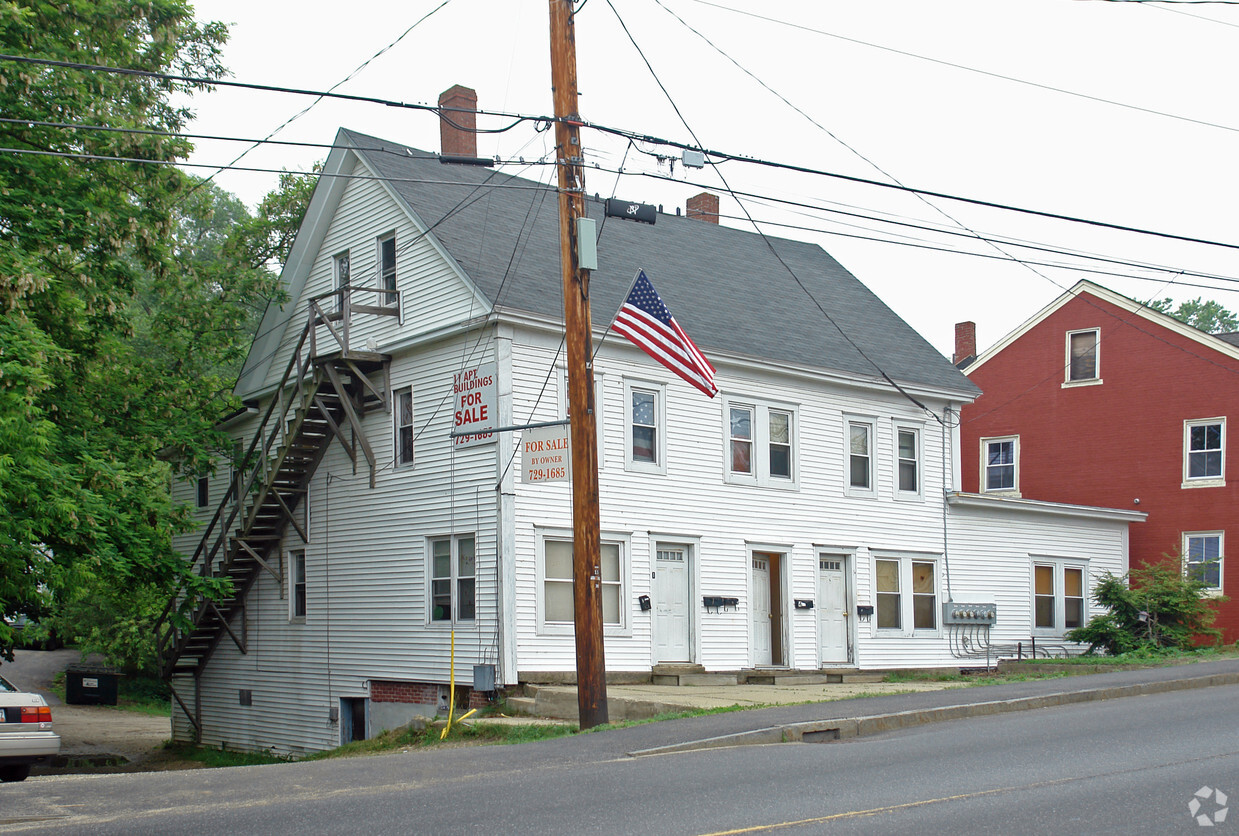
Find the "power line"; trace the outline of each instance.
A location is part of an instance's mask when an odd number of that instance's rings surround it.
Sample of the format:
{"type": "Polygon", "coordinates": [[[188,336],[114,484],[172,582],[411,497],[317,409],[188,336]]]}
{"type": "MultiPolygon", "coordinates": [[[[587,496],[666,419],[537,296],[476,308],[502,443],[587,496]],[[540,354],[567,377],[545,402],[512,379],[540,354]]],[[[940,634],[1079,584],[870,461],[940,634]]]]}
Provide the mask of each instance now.
{"type": "MultiPolygon", "coordinates": [[[[580,121],[580,126],[625,139],[685,150],[698,150],[723,162],[729,161],[818,176],[912,194],[943,199],[998,210],[1190,243],[1234,249],[1239,249],[1239,244],[1221,242],[1022,207],[886,182],[706,148],[587,121],[580,121]]],[[[130,69],[0,54],[0,59],[74,69],[120,73],[160,79],[211,85],[233,86],[272,92],[329,97],[437,113],[442,119],[454,125],[448,114],[456,109],[355,95],[181,76],[130,69]]],[[[511,129],[522,122],[551,124],[559,120],[552,116],[536,116],[498,111],[476,110],[477,115],[507,117],[515,120],[514,124],[498,129],[473,129],[477,133],[495,133],[511,129]]]]}
{"type": "MultiPolygon", "coordinates": [[[[1239,132],[1239,127],[1232,126],[1184,116],[1137,105],[1121,102],[981,69],[850,37],[756,13],[730,7],[708,0],[692,0],[692,2],[802,31],[947,67],[1094,102],[1207,127],[1233,132],[1239,132]]],[[[1105,0],[1109,2],[1204,3],[1239,3],[1239,0],[1105,0]]]]}

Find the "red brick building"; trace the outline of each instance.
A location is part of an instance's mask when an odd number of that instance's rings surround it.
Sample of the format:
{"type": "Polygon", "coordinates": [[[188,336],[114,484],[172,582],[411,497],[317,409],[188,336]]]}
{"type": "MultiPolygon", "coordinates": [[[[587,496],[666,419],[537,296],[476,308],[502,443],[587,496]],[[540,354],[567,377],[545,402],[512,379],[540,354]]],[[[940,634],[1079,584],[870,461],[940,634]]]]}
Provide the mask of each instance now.
{"type": "MultiPolygon", "coordinates": [[[[1149,514],[1146,522],[1129,527],[1131,566],[1164,559],[1176,560],[1233,600],[1221,604],[1217,623],[1227,642],[1239,641],[1239,564],[1226,560],[1227,547],[1239,553],[1239,465],[1229,465],[1228,416],[1233,411],[1239,421],[1239,347],[1229,341],[1239,335],[1212,336],[1090,282],[1081,282],[992,347],[976,357],[975,324],[957,325],[955,359],[984,394],[961,411],[961,481],[964,490],[1058,502],[1136,510],[1149,514]]],[[[1075,586],[1079,578],[1052,572],[1052,555],[1046,555],[1047,568],[1034,580],[1033,599],[1056,592],[1055,585],[1075,586]]]]}

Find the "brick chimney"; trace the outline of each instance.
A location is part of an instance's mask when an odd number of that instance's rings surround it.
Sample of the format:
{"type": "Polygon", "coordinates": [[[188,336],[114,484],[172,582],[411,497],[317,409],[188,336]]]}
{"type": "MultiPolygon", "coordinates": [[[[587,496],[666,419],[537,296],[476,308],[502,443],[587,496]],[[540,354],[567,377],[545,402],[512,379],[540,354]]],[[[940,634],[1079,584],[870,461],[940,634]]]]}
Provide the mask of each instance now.
{"type": "Polygon", "coordinates": [[[951,361],[961,369],[966,368],[976,356],[976,326],[973,321],[955,323],[955,351],[951,361]]]}
{"type": "Polygon", "coordinates": [[[701,220],[715,224],[719,224],[719,196],[708,192],[704,192],[688,199],[686,203],[686,214],[688,218],[701,220]]]}
{"type": "Polygon", "coordinates": [[[440,108],[453,109],[442,113],[440,118],[441,136],[441,154],[445,157],[477,158],[476,123],[477,95],[475,90],[460,85],[456,85],[441,93],[438,103],[440,108]]]}

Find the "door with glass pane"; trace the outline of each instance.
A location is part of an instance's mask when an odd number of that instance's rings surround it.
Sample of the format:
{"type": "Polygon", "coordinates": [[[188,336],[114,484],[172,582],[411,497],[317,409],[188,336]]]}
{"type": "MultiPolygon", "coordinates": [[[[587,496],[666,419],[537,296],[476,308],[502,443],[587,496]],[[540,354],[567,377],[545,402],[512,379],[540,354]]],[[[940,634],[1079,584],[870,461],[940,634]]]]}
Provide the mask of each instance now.
{"type": "Polygon", "coordinates": [[[817,605],[821,659],[823,665],[844,663],[848,661],[848,616],[846,594],[846,579],[843,559],[839,557],[820,557],[819,562],[819,600],[817,605]]]}
{"type": "Polygon", "coordinates": [[[752,574],[751,607],[753,642],[753,662],[756,667],[772,665],[772,620],[770,606],[770,561],[768,556],[754,554],[752,558],[752,574]]]}
{"type": "Polygon", "coordinates": [[[690,573],[687,549],[682,547],[659,547],[656,553],[654,587],[654,663],[692,662],[690,607],[690,573]]]}

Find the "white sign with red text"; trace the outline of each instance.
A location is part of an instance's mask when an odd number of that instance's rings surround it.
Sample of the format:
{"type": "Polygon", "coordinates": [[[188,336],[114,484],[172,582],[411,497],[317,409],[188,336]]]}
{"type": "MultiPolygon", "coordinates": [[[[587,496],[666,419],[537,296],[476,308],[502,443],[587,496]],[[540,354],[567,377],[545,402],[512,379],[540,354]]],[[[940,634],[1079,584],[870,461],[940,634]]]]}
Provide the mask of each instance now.
{"type": "Polygon", "coordinates": [[[570,476],[569,425],[561,425],[524,430],[522,437],[521,447],[522,457],[522,481],[527,484],[568,481],[570,476]]]}
{"type": "Polygon", "coordinates": [[[497,368],[495,363],[488,363],[472,369],[464,370],[455,374],[453,383],[454,407],[454,432],[464,434],[453,437],[454,446],[458,448],[494,441],[495,437],[491,431],[497,426],[498,398],[497,368]]]}

